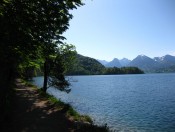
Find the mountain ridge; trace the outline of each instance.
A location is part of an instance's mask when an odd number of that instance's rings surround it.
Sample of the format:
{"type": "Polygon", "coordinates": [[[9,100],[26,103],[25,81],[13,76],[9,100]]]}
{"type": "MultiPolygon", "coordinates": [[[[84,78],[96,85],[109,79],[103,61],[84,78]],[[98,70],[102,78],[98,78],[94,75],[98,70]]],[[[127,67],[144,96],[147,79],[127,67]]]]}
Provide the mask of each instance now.
{"type": "Polygon", "coordinates": [[[119,68],[123,66],[121,65],[119,59],[115,58],[113,60],[105,65],[105,67],[119,67],[119,68]]]}
{"type": "MultiPolygon", "coordinates": [[[[147,56],[142,54],[143,55],[139,55],[132,60],[130,60],[126,58],[121,59],[115,58],[111,61],[106,64],[102,64],[106,67],[127,67],[132,66],[140,68],[142,70],[147,73],[158,72],[175,72],[175,56],[170,55],[168,54],[161,57],[157,57],[151,58],[147,56]],[[115,60],[115,64],[114,62],[115,60]],[[127,62],[124,62],[125,61],[127,62]]],[[[99,60],[98,60],[99,62],[101,61],[99,60]]],[[[103,61],[105,61],[104,59],[103,61]]]]}
{"type": "MultiPolygon", "coordinates": [[[[136,67],[123,67],[119,68],[115,67],[111,68],[108,68],[103,65],[98,61],[96,59],[89,57],[78,54],[77,54],[75,59],[73,65],[67,70],[66,75],[109,75],[126,74],[143,74],[144,72],[138,68],[136,67]]],[[[119,61],[118,59],[114,59],[114,61],[119,61]]]]}

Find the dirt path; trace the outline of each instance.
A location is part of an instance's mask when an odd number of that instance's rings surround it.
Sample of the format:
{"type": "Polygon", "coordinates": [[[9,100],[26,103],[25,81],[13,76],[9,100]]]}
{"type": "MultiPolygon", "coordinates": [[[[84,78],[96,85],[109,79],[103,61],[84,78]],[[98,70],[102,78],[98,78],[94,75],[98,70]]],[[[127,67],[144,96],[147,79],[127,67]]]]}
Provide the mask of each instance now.
{"type": "Polygon", "coordinates": [[[74,131],[74,124],[64,116],[64,114],[45,99],[41,98],[36,90],[31,87],[28,87],[21,83],[20,80],[17,80],[16,97],[15,95],[14,101],[15,103],[13,112],[12,121],[8,123],[8,125],[4,128],[7,129],[3,131],[7,132],[69,132],[74,131]]]}

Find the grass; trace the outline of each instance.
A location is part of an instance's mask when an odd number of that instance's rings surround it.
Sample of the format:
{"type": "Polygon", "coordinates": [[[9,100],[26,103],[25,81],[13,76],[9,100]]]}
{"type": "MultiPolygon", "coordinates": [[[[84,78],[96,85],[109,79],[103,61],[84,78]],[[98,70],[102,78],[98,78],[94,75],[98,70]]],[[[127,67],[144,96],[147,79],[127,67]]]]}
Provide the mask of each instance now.
{"type": "Polygon", "coordinates": [[[50,95],[44,92],[40,89],[37,89],[40,95],[45,98],[49,100],[49,101],[60,109],[62,109],[62,112],[65,113],[66,116],[74,121],[85,122],[87,122],[91,124],[94,122],[92,120],[89,116],[85,115],[81,115],[76,111],[74,110],[70,104],[67,104],[59,100],[52,95],[50,95]]]}
{"type": "Polygon", "coordinates": [[[26,84],[24,85],[32,88],[37,89],[38,89],[37,86],[33,85],[32,83],[25,80],[22,80],[21,78],[21,83],[26,84]]]}

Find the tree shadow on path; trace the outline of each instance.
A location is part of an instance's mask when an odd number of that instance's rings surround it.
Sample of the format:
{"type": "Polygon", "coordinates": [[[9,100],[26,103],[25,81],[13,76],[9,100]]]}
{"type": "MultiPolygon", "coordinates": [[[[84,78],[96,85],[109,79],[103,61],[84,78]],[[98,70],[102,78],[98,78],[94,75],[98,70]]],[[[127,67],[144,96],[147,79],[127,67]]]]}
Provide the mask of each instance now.
{"type": "Polygon", "coordinates": [[[3,131],[6,132],[67,132],[74,131],[75,125],[74,127],[74,123],[67,118],[66,117],[64,113],[52,104],[45,99],[41,98],[36,90],[26,86],[18,80],[17,82],[16,95],[14,98],[14,102],[12,118],[7,124],[3,126],[3,131]]]}

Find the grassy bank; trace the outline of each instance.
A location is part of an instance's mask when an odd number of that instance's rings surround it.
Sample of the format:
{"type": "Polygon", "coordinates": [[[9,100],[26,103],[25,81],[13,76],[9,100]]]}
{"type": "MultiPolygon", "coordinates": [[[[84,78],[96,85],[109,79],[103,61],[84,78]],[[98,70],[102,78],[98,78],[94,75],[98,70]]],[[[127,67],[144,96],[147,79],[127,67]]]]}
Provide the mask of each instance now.
{"type": "Polygon", "coordinates": [[[44,92],[43,91],[32,84],[28,82],[24,82],[26,86],[30,87],[36,90],[41,98],[48,100],[52,105],[54,107],[55,107],[62,112],[65,116],[67,118],[72,122],[74,123],[75,127],[75,132],[109,132],[109,129],[106,124],[101,126],[99,126],[95,125],[90,117],[86,115],[81,115],[76,111],[74,110],[70,104],[67,104],[59,100],[53,96],[48,94],[44,92]]]}

